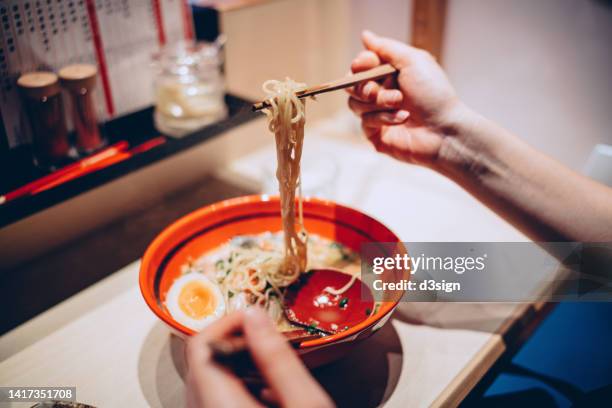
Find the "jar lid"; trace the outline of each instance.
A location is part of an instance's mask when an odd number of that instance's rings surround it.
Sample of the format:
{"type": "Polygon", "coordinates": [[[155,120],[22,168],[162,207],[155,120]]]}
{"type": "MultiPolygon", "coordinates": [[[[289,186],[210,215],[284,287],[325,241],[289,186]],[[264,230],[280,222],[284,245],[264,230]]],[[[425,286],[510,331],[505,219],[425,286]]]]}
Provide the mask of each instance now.
{"type": "Polygon", "coordinates": [[[89,90],[94,87],[97,74],[97,66],[90,64],[73,64],[64,67],[58,71],[63,86],[72,91],[80,92],[84,89],[89,90]]]}
{"type": "Polygon", "coordinates": [[[26,96],[33,99],[39,99],[52,96],[61,92],[57,75],[51,72],[45,71],[36,71],[23,74],[17,79],[17,84],[26,96]]]}

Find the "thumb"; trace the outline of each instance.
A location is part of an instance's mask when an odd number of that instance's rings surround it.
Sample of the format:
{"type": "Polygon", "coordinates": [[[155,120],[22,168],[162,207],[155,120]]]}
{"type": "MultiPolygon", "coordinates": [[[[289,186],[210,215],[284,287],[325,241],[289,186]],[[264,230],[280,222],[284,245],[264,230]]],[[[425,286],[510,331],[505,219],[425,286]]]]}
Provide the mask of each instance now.
{"type": "Polygon", "coordinates": [[[365,48],[377,54],[383,61],[391,64],[396,68],[400,69],[408,65],[411,58],[411,54],[412,48],[406,44],[396,40],[379,36],[368,30],[362,32],[362,41],[365,48]]]}
{"type": "Polygon", "coordinates": [[[248,342],[251,355],[260,372],[265,379],[268,385],[275,393],[281,406],[289,406],[293,400],[302,401],[307,401],[319,396],[323,400],[327,398],[319,385],[312,377],[300,360],[297,354],[289,345],[285,337],[280,334],[268,316],[258,308],[251,308],[247,311],[244,329],[246,338],[248,342]]]}

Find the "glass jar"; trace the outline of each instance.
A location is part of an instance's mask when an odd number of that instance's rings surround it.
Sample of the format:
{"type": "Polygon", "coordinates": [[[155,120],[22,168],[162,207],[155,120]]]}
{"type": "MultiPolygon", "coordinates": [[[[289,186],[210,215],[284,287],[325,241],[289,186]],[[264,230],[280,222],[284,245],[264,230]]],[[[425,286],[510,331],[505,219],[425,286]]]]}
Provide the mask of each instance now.
{"type": "Polygon", "coordinates": [[[69,157],[70,149],[65,118],[58,77],[54,73],[45,71],[38,71],[24,74],[20,76],[17,82],[23,96],[29,122],[32,132],[32,144],[36,164],[44,168],[53,169],[66,163],[69,157]]]}
{"type": "Polygon", "coordinates": [[[179,137],[226,117],[227,109],[224,98],[224,78],[222,72],[222,51],[223,41],[219,40],[211,43],[202,42],[193,44],[187,43],[180,43],[165,47],[154,59],[156,71],[155,86],[155,108],[154,119],[156,128],[162,133],[172,136],[179,137]]]}

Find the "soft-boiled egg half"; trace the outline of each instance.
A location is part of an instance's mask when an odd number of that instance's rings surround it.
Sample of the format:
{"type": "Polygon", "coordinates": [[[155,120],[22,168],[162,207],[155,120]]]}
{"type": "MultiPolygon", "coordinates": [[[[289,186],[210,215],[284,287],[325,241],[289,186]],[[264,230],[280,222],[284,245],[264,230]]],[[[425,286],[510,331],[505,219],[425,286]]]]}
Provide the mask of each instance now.
{"type": "Polygon", "coordinates": [[[165,304],[167,309],[173,318],[179,323],[196,331],[200,330],[225,314],[225,304],[222,293],[217,285],[200,273],[191,272],[184,275],[175,280],[167,293],[165,304]]]}

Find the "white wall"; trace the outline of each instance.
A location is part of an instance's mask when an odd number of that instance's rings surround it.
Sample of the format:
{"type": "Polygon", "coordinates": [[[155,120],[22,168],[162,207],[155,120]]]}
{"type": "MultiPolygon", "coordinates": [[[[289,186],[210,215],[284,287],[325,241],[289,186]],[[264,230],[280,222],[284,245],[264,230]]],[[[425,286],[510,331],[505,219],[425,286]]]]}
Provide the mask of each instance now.
{"type": "Polygon", "coordinates": [[[589,0],[450,0],[445,41],[444,64],[461,97],[475,109],[512,130],[533,145],[575,168],[581,168],[594,144],[602,142],[612,144],[612,4],[604,7],[603,1],[589,0]]]}
{"type": "MultiPolygon", "coordinates": [[[[286,76],[311,85],[328,81],[343,76],[348,72],[350,61],[362,48],[359,34],[366,28],[405,41],[409,39],[412,2],[408,0],[276,0],[262,3],[249,7],[236,9],[222,14],[222,29],[228,37],[227,50],[227,81],[229,89],[252,98],[262,98],[261,83],[270,78],[282,79],[286,76]]],[[[346,107],[346,96],[342,91],[322,96],[308,107],[310,122],[346,107]]]]}
{"type": "MultiPolygon", "coordinates": [[[[228,37],[226,52],[226,77],[229,90],[254,99],[260,99],[264,97],[261,86],[264,81],[270,79],[283,79],[288,76],[295,80],[312,85],[330,80],[344,75],[347,69],[348,51],[346,44],[348,40],[348,28],[347,7],[350,0],[278,0],[265,2],[254,6],[230,11],[222,14],[222,30],[228,37]]],[[[343,92],[321,97],[318,103],[313,103],[308,105],[309,121],[319,118],[345,105],[343,92]]]]}
{"type": "Polygon", "coordinates": [[[412,14],[412,0],[347,0],[350,6],[349,43],[349,48],[351,57],[356,55],[363,47],[360,40],[360,34],[363,30],[368,29],[379,34],[407,42],[410,39],[412,14]]]}

